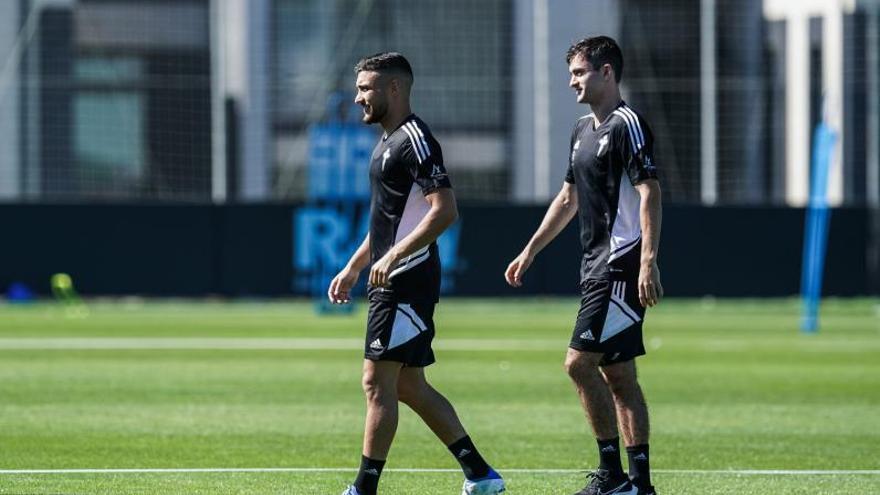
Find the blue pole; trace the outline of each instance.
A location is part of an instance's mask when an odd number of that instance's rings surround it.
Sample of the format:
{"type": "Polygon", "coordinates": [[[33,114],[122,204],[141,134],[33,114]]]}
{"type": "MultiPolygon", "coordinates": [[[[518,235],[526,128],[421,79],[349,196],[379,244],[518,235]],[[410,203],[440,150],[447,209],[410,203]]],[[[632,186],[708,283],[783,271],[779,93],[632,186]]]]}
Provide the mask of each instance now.
{"type": "Polygon", "coordinates": [[[836,140],[836,133],[824,122],[817,125],[814,134],[814,144],[812,153],[811,191],[806,215],[801,286],[803,309],[801,328],[803,332],[812,333],[817,332],[819,327],[818,316],[821,293],[822,281],[830,217],[827,194],[829,172],[831,164],[832,153],[836,140]]]}

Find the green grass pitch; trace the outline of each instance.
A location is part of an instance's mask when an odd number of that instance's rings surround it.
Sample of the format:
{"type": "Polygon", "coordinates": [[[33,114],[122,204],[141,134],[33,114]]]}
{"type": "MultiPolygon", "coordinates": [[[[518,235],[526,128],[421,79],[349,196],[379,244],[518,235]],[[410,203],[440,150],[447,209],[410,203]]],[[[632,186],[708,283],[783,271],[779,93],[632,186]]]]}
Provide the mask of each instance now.
{"type": "MultiPolygon", "coordinates": [[[[309,302],[239,303],[91,302],[89,316],[69,318],[56,304],[0,305],[0,494],[285,494],[338,495],[353,477],[360,455],[364,408],[360,387],[364,304],[351,316],[318,317],[309,302]],[[69,469],[185,469],[206,468],[205,472],[60,472],[69,469]],[[277,471],[210,471],[221,468],[285,468],[277,471]]],[[[822,307],[822,331],[814,336],[799,333],[797,301],[666,301],[649,313],[646,325],[647,356],[639,359],[640,377],[652,412],[654,482],[662,495],[711,494],[880,494],[880,300],[828,300],[822,307]]],[[[572,299],[445,300],[438,308],[437,364],[428,369],[429,380],[450,398],[482,453],[507,478],[510,494],[571,494],[583,485],[583,472],[596,464],[595,444],[561,364],[579,301],[572,299]]],[[[380,487],[382,495],[459,494],[461,482],[455,461],[412,412],[403,407],[398,432],[380,487]]]]}

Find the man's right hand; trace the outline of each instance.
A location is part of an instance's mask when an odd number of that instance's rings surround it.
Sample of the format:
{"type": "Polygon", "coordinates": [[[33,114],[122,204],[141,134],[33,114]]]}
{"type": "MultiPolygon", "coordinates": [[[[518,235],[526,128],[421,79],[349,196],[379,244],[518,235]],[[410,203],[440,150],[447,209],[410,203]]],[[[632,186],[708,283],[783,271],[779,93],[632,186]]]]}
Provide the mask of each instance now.
{"type": "Polygon", "coordinates": [[[525,251],[521,253],[509,264],[505,273],[505,279],[510,286],[515,287],[522,287],[522,277],[523,275],[532,263],[534,258],[529,256],[525,251]]]}
{"type": "Polygon", "coordinates": [[[328,289],[328,297],[331,303],[338,304],[350,303],[350,292],[358,280],[359,272],[353,271],[346,267],[337,274],[332,280],[328,289]]]}

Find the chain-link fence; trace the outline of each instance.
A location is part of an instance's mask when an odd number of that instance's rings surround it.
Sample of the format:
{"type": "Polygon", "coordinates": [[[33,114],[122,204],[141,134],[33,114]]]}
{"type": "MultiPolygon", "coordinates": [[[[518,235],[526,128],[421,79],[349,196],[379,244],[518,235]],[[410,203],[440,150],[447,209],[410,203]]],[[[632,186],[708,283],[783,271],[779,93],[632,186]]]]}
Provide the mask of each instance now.
{"type": "MultiPolygon", "coordinates": [[[[403,52],[415,69],[413,107],[439,138],[461,200],[503,202],[512,200],[515,106],[529,107],[536,95],[515,90],[513,67],[531,62],[514,55],[526,36],[516,14],[543,0],[504,0],[427,2],[399,0],[183,0],[176,2],[71,0],[3,2],[0,11],[0,134],[5,155],[0,161],[0,197],[4,201],[210,201],[219,197],[233,202],[248,175],[260,170],[267,178],[248,201],[299,201],[308,195],[309,126],[339,117],[329,101],[333,94],[354,95],[352,66],[360,57],[387,49],[403,52]],[[263,4],[261,24],[231,15],[218,25],[217,9],[252,15],[255,5],[263,4]],[[268,62],[255,66],[244,63],[253,53],[256,49],[268,62]],[[252,111],[254,94],[263,95],[264,114],[252,111]],[[255,142],[266,150],[259,156],[244,151],[255,142]]],[[[680,0],[659,3],[645,0],[616,1],[608,30],[617,35],[625,55],[624,97],[644,114],[654,128],[667,199],[685,203],[736,204],[799,204],[809,170],[810,129],[829,112],[835,114],[843,138],[838,163],[837,204],[878,203],[878,43],[876,2],[860,2],[807,12],[805,45],[792,42],[800,23],[773,10],[774,1],[680,0]],[[843,67],[838,82],[826,75],[833,62],[843,67]],[[800,100],[791,96],[806,91],[800,100]]],[[[571,40],[593,33],[571,32],[571,40]]],[[[565,3],[548,2],[550,10],[565,3]]]]}

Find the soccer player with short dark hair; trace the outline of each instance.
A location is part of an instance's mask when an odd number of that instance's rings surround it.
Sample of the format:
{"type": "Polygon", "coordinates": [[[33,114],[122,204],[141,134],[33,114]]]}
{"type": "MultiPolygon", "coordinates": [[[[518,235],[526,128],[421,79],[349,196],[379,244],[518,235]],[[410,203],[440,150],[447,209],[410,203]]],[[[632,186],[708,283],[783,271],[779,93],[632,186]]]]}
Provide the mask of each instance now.
{"type": "Polygon", "coordinates": [[[505,273],[506,282],[515,287],[521,286],[523,275],[539,252],[577,215],[579,219],[582,250],[580,291],[582,299],[564,365],[574,384],[597,440],[600,460],[598,469],[590,475],[589,483],[575,495],[656,494],[650,479],[648,459],[649,422],[646,402],[637,380],[635,358],[646,353],[641,336],[645,308],[657,304],[663,293],[657,262],[661,217],[661,196],[653,154],[653,136],[645,120],[622,100],[618,86],[623,70],[623,57],[617,43],[609,37],[601,36],[580,40],[569,48],[566,59],[570,74],[570,86],[577,92],[577,102],[590,105],[592,112],[578,120],[571,136],[569,166],[562,189],[552,202],[541,224],[522,252],[511,262],[505,273]],[[618,424],[623,435],[629,460],[629,477],[623,470],[620,456],[618,424]]]}
{"type": "Polygon", "coordinates": [[[431,344],[435,332],[433,315],[440,291],[440,265],[436,238],[457,219],[457,207],[440,146],[424,122],[411,112],[410,101],[413,73],[408,60],[398,53],[388,52],[364,58],[355,66],[357,95],[354,101],[363,107],[363,121],[368,124],[380,124],[385,132],[375,148],[370,162],[371,206],[369,233],[343,270],[331,281],[327,296],[333,303],[346,303],[361,271],[372,263],[368,283],[369,308],[362,383],[367,402],[367,409],[361,466],[355,481],[342,495],[374,495],[398,424],[398,400],[416,412],[446,446],[461,465],[465,478],[462,494],[498,494],[505,490],[503,479],[483,459],[467,434],[450,402],[427,382],[423,368],[435,362],[431,344]]]}

